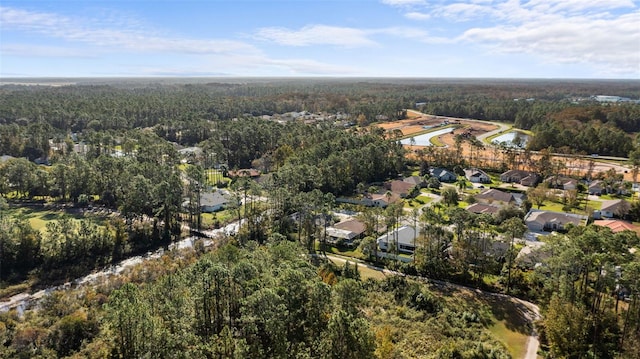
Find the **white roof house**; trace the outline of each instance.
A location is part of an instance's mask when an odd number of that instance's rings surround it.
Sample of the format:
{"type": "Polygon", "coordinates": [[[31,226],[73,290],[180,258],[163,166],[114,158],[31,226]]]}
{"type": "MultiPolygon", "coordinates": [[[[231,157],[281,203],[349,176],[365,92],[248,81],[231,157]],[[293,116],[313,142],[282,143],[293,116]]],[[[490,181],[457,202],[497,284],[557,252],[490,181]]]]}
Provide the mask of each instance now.
{"type": "Polygon", "coordinates": [[[411,226],[405,225],[378,237],[377,241],[379,248],[383,251],[388,251],[392,243],[394,246],[397,237],[398,252],[412,254],[416,248],[415,241],[416,237],[420,234],[420,230],[411,226]]]}
{"type": "Polygon", "coordinates": [[[526,215],[524,220],[529,230],[538,232],[542,231],[547,232],[559,230],[566,230],[568,225],[572,225],[577,226],[582,225],[586,225],[588,218],[587,216],[571,213],[555,212],[539,210],[530,210],[528,214],[526,215]]]}

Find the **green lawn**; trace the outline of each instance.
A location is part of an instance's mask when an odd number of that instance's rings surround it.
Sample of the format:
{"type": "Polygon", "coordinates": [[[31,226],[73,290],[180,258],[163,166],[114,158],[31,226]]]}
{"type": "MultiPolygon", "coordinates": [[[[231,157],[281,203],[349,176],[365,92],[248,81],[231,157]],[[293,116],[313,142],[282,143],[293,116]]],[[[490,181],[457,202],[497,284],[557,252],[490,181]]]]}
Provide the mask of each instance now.
{"type": "Polygon", "coordinates": [[[438,137],[440,136],[433,136],[435,137],[431,137],[429,140],[431,144],[437,147],[444,147],[445,145],[438,137]]]}
{"type": "Polygon", "coordinates": [[[216,222],[221,225],[231,222],[237,218],[237,212],[234,210],[223,210],[218,212],[212,213],[202,213],[202,227],[206,229],[209,228],[213,228],[216,222]]]}
{"type": "Polygon", "coordinates": [[[404,201],[404,207],[407,208],[419,208],[433,200],[431,197],[424,195],[420,195],[413,199],[409,199],[404,201]]]}
{"type": "Polygon", "coordinates": [[[32,228],[42,232],[46,230],[47,223],[54,222],[64,218],[70,218],[78,220],[88,220],[98,225],[103,225],[107,217],[90,214],[85,215],[79,214],[71,214],[61,210],[42,209],[22,207],[11,207],[6,212],[10,217],[27,220],[32,228]]]}
{"type": "MultiPolygon", "coordinates": [[[[564,204],[559,202],[547,201],[538,209],[548,211],[560,212],[564,212],[563,210],[564,204]]],[[[602,202],[596,201],[588,201],[587,205],[591,209],[589,212],[600,209],[602,205],[602,202]]],[[[583,206],[585,201],[582,201],[580,208],[572,208],[571,213],[583,214],[588,215],[592,213],[586,213],[583,206]]],[[[537,209],[539,208],[534,204],[532,208],[537,209]]]]}
{"type": "Polygon", "coordinates": [[[347,248],[335,247],[332,246],[328,248],[327,249],[328,252],[358,259],[362,259],[363,255],[358,248],[351,249],[347,248]]]}
{"type": "MultiPolygon", "coordinates": [[[[508,132],[510,132],[513,130],[513,126],[511,125],[509,125],[509,127],[502,131],[486,138],[484,141],[485,143],[490,144],[491,144],[494,139],[508,132]]],[[[516,130],[519,132],[523,132],[524,131],[516,130]]]]}
{"type": "MultiPolygon", "coordinates": [[[[358,267],[358,271],[360,274],[362,280],[365,280],[369,278],[380,280],[386,278],[386,275],[380,270],[371,269],[359,264],[358,267]]],[[[333,263],[340,268],[344,266],[344,262],[335,260],[331,258],[329,260],[333,263]]],[[[355,262],[351,261],[350,263],[352,266],[355,262]]]]}
{"type": "Polygon", "coordinates": [[[522,313],[522,309],[520,304],[511,299],[487,295],[483,296],[485,301],[489,306],[495,319],[494,322],[488,329],[494,336],[505,344],[513,358],[520,358],[524,357],[527,347],[527,342],[531,329],[522,313]]]}
{"type": "Polygon", "coordinates": [[[207,180],[207,184],[214,186],[216,185],[218,181],[226,182],[228,186],[231,181],[232,180],[228,177],[223,177],[222,172],[218,170],[208,170],[207,172],[208,176],[206,180],[207,180]]]}

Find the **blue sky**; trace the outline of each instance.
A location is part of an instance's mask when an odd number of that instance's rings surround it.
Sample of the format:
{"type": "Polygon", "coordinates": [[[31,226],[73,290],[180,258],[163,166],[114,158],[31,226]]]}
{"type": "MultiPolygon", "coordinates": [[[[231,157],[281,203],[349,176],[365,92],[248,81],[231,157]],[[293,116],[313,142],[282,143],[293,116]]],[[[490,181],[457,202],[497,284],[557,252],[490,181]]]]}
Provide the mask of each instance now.
{"type": "Polygon", "coordinates": [[[187,1],[168,0],[56,1],[34,0],[3,0],[0,4],[0,77],[206,76],[326,76],[353,77],[481,77],[504,78],[617,78],[640,79],[640,0],[290,0],[286,1],[212,0],[187,1]]]}

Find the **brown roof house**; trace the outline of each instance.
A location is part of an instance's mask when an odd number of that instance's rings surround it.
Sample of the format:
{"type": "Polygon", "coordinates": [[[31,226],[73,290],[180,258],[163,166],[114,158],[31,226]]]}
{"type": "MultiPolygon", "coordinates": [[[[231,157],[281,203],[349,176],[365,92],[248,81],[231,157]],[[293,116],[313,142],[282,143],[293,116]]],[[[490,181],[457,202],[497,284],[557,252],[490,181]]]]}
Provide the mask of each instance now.
{"type": "Polygon", "coordinates": [[[530,231],[538,232],[562,231],[567,229],[569,225],[577,226],[582,225],[586,225],[588,218],[587,216],[577,214],[539,210],[530,210],[528,214],[525,217],[524,221],[530,231]]]}
{"type": "Polygon", "coordinates": [[[253,168],[248,168],[250,169],[246,169],[230,170],[228,172],[228,177],[232,178],[243,177],[247,177],[256,178],[260,176],[261,174],[262,173],[258,170],[253,168]]]}
{"type": "Polygon", "coordinates": [[[388,190],[389,197],[386,192],[374,193],[371,194],[369,193],[364,194],[361,198],[343,197],[339,197],[335,200],[340,203],[349,203],[358,205],[362,205],[370,207],[377,207],[384,208],[393,203],[401,199],[400,194],[388,190]]]}
{"type": "Polygon", "coordinates": [[[613,233],[623,232],[621,231],[629,230],[637,233],[640,232],[640,227],[634,225],[626,221],[621,220],[609,219],[604,220],[596,220],[592,223],[595,225],[606,227],[610,228],[613,233]]]}
{"type": "Polygon", "coordinates": [[[559,176],[551,176],[544,180],[545,183],[548,183],[549,187],[552,188],[567,190],[572,190],[576,189],[578,182],[577,180],[569,177],[559,176]]]}
{"type": "Polygon", "coordinates": [[[520,170],[510,170],[505,172],[500,175],[500,181],[508,183],[518,183],[522,185],[531,187],[536,185],[540,178],[536,173],[528,171],[520,170]]]}
{"type": "Polygon", "coordinates": [[[392,180],[384,184],[384,188],[398,195],[402,198],[408,197],[409,195],[416,186],[411,183],[399,180],[392,180]]]}
{"type": "Polygon", "coordinates": [[[364,223],[355,219],[349,219],[337,223],[330,227],[327,227],[326,232],[328,237],[328,241],[332,243],[338,243],[342,242],[342,244],[349,246],[353,245],[355,239],[361,238],[365,231],[366,227],[364,223]]]}
{"type": "Polygon", "coordinates": [[[404,182],[411,184],[415,187],[421,188],[425,186],[426,183],[425,182],[423,178],[419,176],[411,176],[403,179],[403,183],[404,182]]]}
{"type": "Polygon", "coordinates": [[[503,206],[515,203],[515,199],[513,194],[495,189],[486,189],[479,194],[475,196],[476,201],[482,203],[486,204],[490,204],[498,206],[503,206]]]}
{"type": "Polygon", "coordinates": [[[470,212],[477,214],[490,214],[492,215],[496,213],[500,210],[500,207],[494,205],[482,203],[475,203],[466,207],[465,209],[470,212]]]}

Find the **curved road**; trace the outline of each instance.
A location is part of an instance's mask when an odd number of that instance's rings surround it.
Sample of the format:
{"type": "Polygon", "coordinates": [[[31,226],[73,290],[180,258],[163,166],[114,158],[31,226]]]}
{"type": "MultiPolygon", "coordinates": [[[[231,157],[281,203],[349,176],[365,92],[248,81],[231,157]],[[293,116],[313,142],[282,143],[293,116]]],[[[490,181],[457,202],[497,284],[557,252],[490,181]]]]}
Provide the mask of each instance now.
{"type": "MultiPolygon", "coordinates": [[[[438,280],[422,277],[410,277],[418,280],[427,281],[446,287],[471,291],[501,298],[506,298],[515,301],[524,306],[527,310],[524,314],[532,329],[527,341],[526,353],[522,359],[537,359],[537,353],[539,346],[538,336],[535,330],[533,323],[537,320],[541,318],[539,308],[536,304],[511,296],[504,294],[488,292],[475,288],[438,280]]],[[[405,274],[380,267],[371,265],[349,257],[349,259],[331,254],[325,254],[324,257],[343,263],[347,261],[352,262],[358,262],[358,266],[363,266],[370,269],[383,272],[384,274],[406,276],[405,274]]],[[[313,256],[322,256],[317,254],[313,256]]]]}
{"type": "MultiPolygon", "coordinates": [[[[490,124],[494,125],[498,127],[496,130],[490,131],[477,136],[477,139],[481,141],[486,143],[486,138],[487,138],[500,133],[508,130],[512,128],[512,126],[504,123],[482,120],[473,119],[465,118],[460,118],[444,116],[436,116],[439,118],[448,119],[453,121],[457,120],[461,120],[471,122],[475,122],[485,124],[490,124]]],[[[407,109],[406,111],[414,114],[418,116],[434,116],[436,115],[431,115],[420,112],[415,110],[407,109]]]]}

